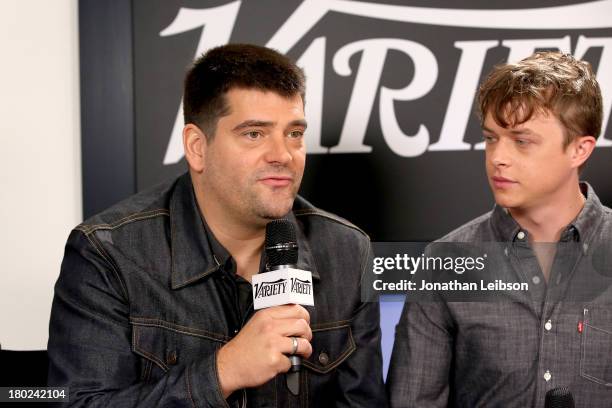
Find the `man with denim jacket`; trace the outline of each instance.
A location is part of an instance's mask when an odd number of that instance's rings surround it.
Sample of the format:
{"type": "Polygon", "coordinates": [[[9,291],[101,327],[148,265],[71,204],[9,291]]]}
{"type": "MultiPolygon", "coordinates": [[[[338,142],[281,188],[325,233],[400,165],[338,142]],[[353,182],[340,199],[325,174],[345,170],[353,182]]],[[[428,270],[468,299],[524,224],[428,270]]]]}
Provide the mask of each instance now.
{"type": "MultiPolygon", "coordinates": [[[[540,52],[517,63],[497,66],[479,89],[479,103],[486,150],[486,172],[496,203],[493,210],[441,238],[441,242],[483,244],[497,242],[503,261],[515,280],[530,284],[527,292],[500,291],[491,302],[450,302],[440,293],[429,302],[407,301],[398,325],[388,380],[391,407],[543,407],[547,391],[567,386],[578,407],[612,407],[612,211],[601,204],[591,186],[579,182],[579,172],[593,151],[602,126],[602,95],[589,64],[557,52],[540,52]]],[[[435,243],[429,247],[435,252],[437,247],[435,243]]]]}
{"type": "Polygon", "coordinates": [[[263,407],[384,406],[378,304],[361,302],[360,281],[371,257],[369,239],[361,230],[341,218],[317,209],[297,195],[305,164],[304,76],[298,66],[274,51],[253,45],[229,45],[212,49],[192,66],[185,80],[183,142],[189,172],[171,182],[139,194],[76,226],[69,237],[53,304],[48,351],[50,360],[49,384],[70,387],[70,406],[105,407],[213,407],[236,406],[263,407]],[[266,223],[284,216],[295,224],[299,249],[298,267],[313,272],[315,306],[284,305],[253,312],[250,278],[265,269],[265,256],[262,252],[266,223]],[[294,353],[303,357],[299,395],[288,392],[284,373],[290,369],[289,354],[294,353]]]}

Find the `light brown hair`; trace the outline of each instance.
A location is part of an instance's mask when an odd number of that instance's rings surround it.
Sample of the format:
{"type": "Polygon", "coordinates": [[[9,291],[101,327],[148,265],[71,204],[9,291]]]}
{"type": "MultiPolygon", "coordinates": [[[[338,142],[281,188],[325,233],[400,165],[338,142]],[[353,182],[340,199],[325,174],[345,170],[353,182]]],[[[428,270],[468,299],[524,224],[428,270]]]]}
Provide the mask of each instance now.
{"type": "Polygon", "coordinates": [[[565,129],[564,149],[577,137],[589,135],[597,138],[601,132],[603,112],[603,103],[600,89],[594,74],[588,62],[578,60],[568,54],[550,51],[546,52],[537,52],[515,64],[504,64],[496,66],[480,87],[478,95],[481,124],[489,112],[497,124],[505,128],[518,125],[527,121],[535,114],[550,112],[557,117],[565,129]]]}

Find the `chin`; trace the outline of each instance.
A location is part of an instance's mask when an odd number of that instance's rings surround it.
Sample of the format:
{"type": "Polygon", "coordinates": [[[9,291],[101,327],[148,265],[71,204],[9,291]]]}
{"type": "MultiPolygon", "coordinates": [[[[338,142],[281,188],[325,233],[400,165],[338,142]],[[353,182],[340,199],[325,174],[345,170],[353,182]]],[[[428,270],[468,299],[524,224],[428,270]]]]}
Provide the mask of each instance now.
{"type": "Polygon", "coordinates": [[[498,205],[503,208],[505,208],[511,210],[522,210],[520,209],[524,207],[524,204],[518,200],[502,199],[504,200],[496,200],[497,205],[498,205]]]}
{"type": "Polygon", "coordinates": [[[259,216],[264,219],[269,220],[277,219],[281,218],[285,216],[290,212],[292,207],[293,202],[292,200],[290,204],[284,205],[277,205],[272,207],[264,208],[259,212],[259,216]]]}
{"type": "Polygon", "coordinates": [[[495,194],[494,197],[496,204],[501,207],[506,208],[514,208],[520,205],[520,203],[515,198],[507,196],[508,195],[502,194],[495,194]]]}

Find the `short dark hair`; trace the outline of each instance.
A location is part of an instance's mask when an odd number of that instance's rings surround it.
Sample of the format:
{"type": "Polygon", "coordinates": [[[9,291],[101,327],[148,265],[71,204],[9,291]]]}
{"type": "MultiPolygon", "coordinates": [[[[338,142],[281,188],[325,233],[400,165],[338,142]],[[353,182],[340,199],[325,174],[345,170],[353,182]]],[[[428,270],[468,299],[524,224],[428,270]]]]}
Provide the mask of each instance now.
{"type": "Polygon", "coordinates": [[[275,92],[285,97],[301,96],[304,102],[305,90],[305,79],[304,72],[288,58],[274,50],[265,47],[249,44],[228,44],[211,49],[196,60],[186,75],[184,84],[183,111],[185,124],[192,123],[199,127],[205,134],[207,138],[213,137],[220,117],[227,114],[229,109],[226,98],[226,93],[233,88],[241,88],[275,92]]]}
{"type": "Polygon", "coordinates": [[[589,135],[597,138],[601,132],[603,113],[603,105],[601,92],[595,76],[588,62],[577,60],[571,55],[553,51],[537,52],[517,63],[497,65],[479,88],[479,111],[482,123],[489,112],[497,124],[503,127],[514,126],[528,121],[534,114],[548,110],[558,118],[565,129],[564,147],[579,136],[589,135]]]}

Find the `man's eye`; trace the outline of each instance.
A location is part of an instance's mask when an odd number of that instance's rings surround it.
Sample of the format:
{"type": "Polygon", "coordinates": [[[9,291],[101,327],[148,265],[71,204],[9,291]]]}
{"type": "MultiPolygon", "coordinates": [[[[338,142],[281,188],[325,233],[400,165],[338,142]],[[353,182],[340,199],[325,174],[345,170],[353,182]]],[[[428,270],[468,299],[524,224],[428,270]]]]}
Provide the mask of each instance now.
{"type": "Polygon", "coordinates": [[[516,139],[516,141],[515,141],[518,146],[527,146],[529,143],[529,141],[524,139],[516,139]]]}
{"type": "Polygon", "coordinates": [[[251,140],[255,140],[259,139],[262,135],[260,131],[250,131],[246,133],[245,132],[244,136],[251,140]]]}
{"type": "Polygon", "coordinates": [[[288,136],[291,138],[296,138],[294,139],[300,138],[304,136],[304,132],[299,130],[294,130],[296,131],[291,131],[288,136]]]}
{"type": "Polygon", "coordinates": [[[488,135],[483,135],[483,138],[484,142],[488,144],[493,143],[497,140],[496,139],[494,136],[488,135]]]}

